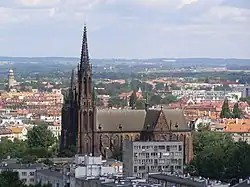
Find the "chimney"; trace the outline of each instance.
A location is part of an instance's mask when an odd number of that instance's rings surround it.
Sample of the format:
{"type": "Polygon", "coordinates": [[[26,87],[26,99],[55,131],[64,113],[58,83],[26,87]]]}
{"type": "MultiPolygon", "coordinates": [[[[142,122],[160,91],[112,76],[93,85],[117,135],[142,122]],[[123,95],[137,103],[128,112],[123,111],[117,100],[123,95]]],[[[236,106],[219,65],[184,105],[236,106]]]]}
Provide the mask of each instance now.
{"type": "Polygon", "coordinates": [[[237,117],[236,119],[236,124],[240,123],[239,122],[239,119],[237,117]]]}

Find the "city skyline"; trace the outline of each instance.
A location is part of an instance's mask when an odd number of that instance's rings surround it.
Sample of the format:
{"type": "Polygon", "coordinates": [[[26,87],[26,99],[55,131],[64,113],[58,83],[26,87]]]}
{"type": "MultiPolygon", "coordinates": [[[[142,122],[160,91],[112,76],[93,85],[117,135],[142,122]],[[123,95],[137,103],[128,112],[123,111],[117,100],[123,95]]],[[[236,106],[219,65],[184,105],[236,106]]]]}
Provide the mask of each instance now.
{"type": "Polygon", "coordinates": [[[88,24],[89,45],[91,58],[181,58],[185,57],[234,58],[250,58],[250,31],[250,26],[246,23],[250,21],[250,2],[246,0],[135,0],[122,0],[118,1],[110,0],[40,0],[2,0],[0,4],[0,56],[61,56],[78,57],[80,53],[79,48],[79,37],[81,37],[82,29],[84,22],[88,24]]]}

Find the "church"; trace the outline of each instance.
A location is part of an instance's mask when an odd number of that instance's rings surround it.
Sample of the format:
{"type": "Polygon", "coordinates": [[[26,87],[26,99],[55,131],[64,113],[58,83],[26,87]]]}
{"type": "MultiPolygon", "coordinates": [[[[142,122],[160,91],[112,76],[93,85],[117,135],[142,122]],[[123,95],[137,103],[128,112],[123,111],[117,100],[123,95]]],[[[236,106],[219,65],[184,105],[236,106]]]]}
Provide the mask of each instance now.
{"type": "Polygon", "coordinates": [[[62,109],[62,129],[60,147],[60,152],[74,146],[76,149],[76,154],[83,154],[102,155],[105,157],[110,157],[118,154],[121,150],[123,140],[129,140],[134,141],[138,140],[143,141],[184,141],[184,146],[185,164],[191,161],[193,155],[192,136],[192,130],[186,121],[182,110],[162,109],[149,109],[147,103],[145,103],[145,110],[121,109],[105,109],[99,110],[96,106],[92,82],[92,66],[89,58],[87,36],[87,28],[84,26],[81,55],[76,78],[75,77],[75,72],[72,70],[71,85],[62,109]]]}

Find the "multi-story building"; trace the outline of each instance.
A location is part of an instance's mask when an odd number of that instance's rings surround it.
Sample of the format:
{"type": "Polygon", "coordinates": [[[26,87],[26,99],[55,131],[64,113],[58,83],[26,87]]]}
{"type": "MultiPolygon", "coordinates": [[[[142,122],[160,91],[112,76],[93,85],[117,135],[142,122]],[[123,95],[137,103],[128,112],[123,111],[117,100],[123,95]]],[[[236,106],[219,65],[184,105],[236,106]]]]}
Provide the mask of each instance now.
{"type": "Polygon", "coordinates": [[[227,183],[223,183],[219,181],[215,181],[200,177],[192,177],[188,174],[189,175],[173,175],[165,173],[157,173],[153,174],[149,174],[148,179],[149,182],[152,183],[157,183],[165,187],[177,186],[180,187],[220,187],[227,187],[230,185],[227,183]]]}
{"type": "Polygon", "coordinates": [[[250,95],[250,86],[246,86],[243,88],[242,95],[244,97],[249,97],[250,95]]]}
{"type": "Polygon", "coordinates": [[[36,172],[36,183],[41,183],[42,185],[51,184],[52,187],[63,187],[67,186],[65,184],[64,177],[63,173],[57,172],[59,171],[55,171],[52,169],[43,169],[45,170],[40,170],[36,172]]]}
{"type": "Polygon", "coordinates": [[[54,137],[59,138],[61,135],[61,125],[56,123],[53,124],[55,125],[50,125],[49,124],[48,129],[53,133],[54,137]]]}
{"type": "Polygon", "coordinates": [[[93,178],[97,178],[99,177],[112,175],[119,174],[119,171],[117,171],[116,167],[106,163],[102,161],[102,156],[84,156],[76,155],[74,163],[70,168],[69,170],[70,178],[70,182],[71,184],[75,184],[79,178],[83,178],[87,180],[93,178]]]}
{"type": "Polygon", "coordinates": [[[123,172],[125,176],[132,176],[143,177],[141,178],[147,177],[147,174],[151,172],[160,172],[164,171],[179,172],[183,172],[184,148],[182,141],[148,141],[144,142],[138,141],[124,141],[123,148],[123,172]]]}
{"type": "Polygon", "coordinates": [[[1,128],[3,127],[0,127],[0,143],[2,138],[13,139],[14,138],[11,130],[5,127],[1,128]]]}
{"type": "Polygon", "coordinates": [[[9,171],[18,172],[19,178],[27,185],[32,185],[36,184],[36,180],[35,179],[36,175],[36,171],[41,170],[45,168],[45,166],[41,164],[18,164],[14,163],[10,164],[4,163],[0,165],[0,173],[4,171],[9,171]]]}
{"type": "Polygon", "coordinates": [[[28,131],[26,127],[22,126],[18,127],[7,127],[11,130],[14,140],[15,138],[17,139],[25,141],[27,139],[27,135],[28,131]]]}

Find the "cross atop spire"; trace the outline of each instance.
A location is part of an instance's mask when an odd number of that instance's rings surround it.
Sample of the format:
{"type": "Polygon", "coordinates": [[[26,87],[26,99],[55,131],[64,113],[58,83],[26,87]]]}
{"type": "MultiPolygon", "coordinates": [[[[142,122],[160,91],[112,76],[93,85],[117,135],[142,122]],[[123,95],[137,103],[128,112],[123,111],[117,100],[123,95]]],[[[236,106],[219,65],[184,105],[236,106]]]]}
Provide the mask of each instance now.
{"type": "Polygon", "coordinates": [[[80,62],[80,70],[83,70],[83,68],[85,65],[89,65],[89,57],[88,50],[87,35],[87,28],[85,23],[84,26],[83,34],[82,43],[81,57],[80,62]]]}

